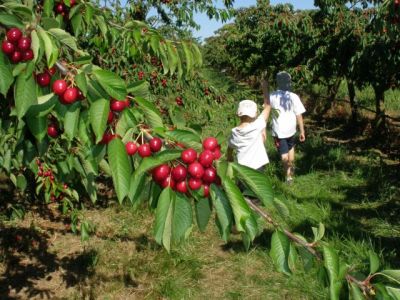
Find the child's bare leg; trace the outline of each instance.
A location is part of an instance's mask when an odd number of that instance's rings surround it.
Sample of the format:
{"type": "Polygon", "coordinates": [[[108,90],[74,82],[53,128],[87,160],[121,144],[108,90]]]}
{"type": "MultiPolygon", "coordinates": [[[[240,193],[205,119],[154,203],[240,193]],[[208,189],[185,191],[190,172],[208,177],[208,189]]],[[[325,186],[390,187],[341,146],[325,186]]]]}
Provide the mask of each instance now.
{"type": "Polygon", "coordinates": [[[288,155],[288,164],[287,177],[293,177],[294,175],[294,167],[295,153],[294,146],[293,148],[289,150],[288,155]]]}
{"type": "Polygon", "coordinates": [[[289,154],[287,153],[283,154],[282,153],[281,158],[283,166],[284,172],[285,177],[288,178],[288,176],[290,176],[289,158],[289,154]]]}

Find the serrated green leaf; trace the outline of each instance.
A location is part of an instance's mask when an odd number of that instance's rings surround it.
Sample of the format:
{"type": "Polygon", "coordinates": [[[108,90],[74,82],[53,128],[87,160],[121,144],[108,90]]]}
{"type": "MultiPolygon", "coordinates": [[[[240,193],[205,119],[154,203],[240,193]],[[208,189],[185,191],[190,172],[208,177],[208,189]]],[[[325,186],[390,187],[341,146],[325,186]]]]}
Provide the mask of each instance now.
{"type": "Polygon", "coordinates": [[[108,100],[104,99],[99,99],[91,103],[89,110],[89,120],[96,137],[96,143],[100,142],[102,138],[106,128],[107,124],[107,120],[110,109],[110,103],[108,100]]]}
{"type": "MultiPolygon", "coordinates": [[[[262,173],[258,171],[243,165],[239,165],[238,163],[232,163],[232,168],[236,171],[239,178],[244,181],[247,186],[253,191],[266,207],[270,207],[274,205],[273,199],[274,201],[273,195],[272,184],[269,178],[262,173]]],[[[280,201],[281,206],[285,205],[280,201]]]]}
{"type": "Polygon", "coordinates": [[[365,299],[362,292],[359,288],[355,283],[351,282],[350,285],[350,291],[352,298],[352,300],[363,300],[365,299]]]}
{"type": "Polygon", "coordinates": [[[27,124],[30,131],[37,140],[40,141],[47,135],[47,125],[48,127],[47,121],[47,117],[45,116],[30,115],[30,116],[26,118],[27,124]]]}
{"type": "Polygon", "coordinates": [[[65,45],[73,50],[78,52],[80,51],[77,46],[76,41],[76,39],[67,32],[65,30],[58,28],[52,28],[47,31],[53,36],[53,37],[61,43],[65,45]]]}
{"type": "Polygon", "coordinates": [[[399,284],[400,284],[400,270],[393,270],[387,269],[389,270],[383,270],[376,274],[382,275],[399,284]]]}
{"type": "Polygon", "coordinates": [[[278,271],[283,273],[287,275],[291,274],[288,263],[288,260],[290,248],[290,242],[287,236],[283,232],[276,230],[273,234],[271,238],[271,244],[270,255],[278,271]]]}
{"type": "Polygon", "coordinates": [[[182,129],[176,129],[174,130],[165,132],[165,135],[175,141],[181,143],[187,147],[192,148],[199,152],[202,150],[201,137],[191,131],[182,129]]]}
{"type": "Polygon", "coordinates": [[[79,36],[81,32],[83,16],[82,14],[78,13],[79,14],[75,14],[71,19],[71,22],[72,26],[75,36],[79,36]]]}
{"type": "Polygon", "coordinates": [[[330,299],[335,300],[339,300],[339,297],[342,285],[342,278],[339,277],[340,270],[339,259],[336,250],[328,246],[324,245],[323,247],[323,251],[324,265],[329,277],[329,285],[330,299]]]}
{"type": "Polygon", "coordinates": [[[135,174],[140,174],[152,169],[157,166],[164,163],[174,160],[180,157],[181,153],[181,151],[180,150],[176,150],[172,149],[174,150],[166,150],[159,152],[155,155],[151,157],[145,157],[142,161],[138,168],[135,170],[135,174]]]}
{"type": "Polygon", "coordinates": [[[64,131],[69,140],[75,139],[78,128],[81,105],[81,102],[76,102],[68,106],[64,118],[64,131]]]}
{"type": "Polygon", "coordinates": [[[153,128],[159,127],[163,127],[163,122],[158,110],[154,104],[140,97],[135,97],[135,100],[143,112],[145,116],[145,118],[149,125],[153,128]]]}
{"type": "Polygon", "coordinates": [[[205,199],[199,199],[201,200],[195,202],[196,219],[197,221],[198,226],[201,232],[205,232],[208,223],[211,216],[212,211],[211,208],[211,204],[208,198],[203,198],[205,199]]]}
{"type": "Polygon", "coordinates": [[[14,79],[11,66],[8,60],[2,51],[0,53],[0,93],[4,95],[5,98],[6,96],[8,91],[11,86],[12,82],[13,84],[14,79]]]}
{"type": "Polygon", "coordinates": [[[43,12],[44,16],[48,16],[47,17],[51,16],[52,13],[54,8],[54,0],[44,0],[43,7],[43,12]]]}
{"type": "Polygon", "coordinates": [[[386,289],[388,293],[392,298],[394,300],[400,300],[400,289],[398,288],[396,288],[388,286],[387,285],[386,289]]]}
{"type": "Polygon", "coordinates": [[[146,182],[146,176],[144,173],[138,174],[138,175],[134,173],[131,177],[130,188],[129,192],[128,197],[132,204],[135,205],[138,201],[144,189],[144,186],[146,182]]]}
{"type": "Polygon", "coordinates": [[[33,30],[31,33],[31,48],[33,52],[34,55],[33,62],[36,63],[36,61],[40,61],[41,59],[41,55],[39,55],[43,52],[40,52],[41,45],[40,44],[40,40],[36,31],[37,30],[33,30]]]}
{"type": "Polygon", "coordinates": [[[119,138],[114,138],[108,145],[108,161],[110,165],[111,172],[115,190],[116,190],[118,200],[121,205],[124,199],[129,193],[130,179],[132,171],[131,165],[126,151],[125,146],[119,138]]]}
{"type": "Polygon", "coordinates": [[[82,92],[84,96],[87,96],[87,91],[88,87],[87,86],[87,82],[86,77],[84,72],[79,72],[75,77],[75,82],[77,86],[82,92]]]}
{"type": "Polygon", "coordinates": [[[117,75],[112,72],[104,70],[96,70],[92,72],[102,87],[107,93],[109,96],[117,100],[124,100],[127,94],[126,86],[124,81],[117,75]]]}
{"type": "Polygon", "coordinates": [[[0,13],[0,23],[8,27],[16,27],[21,29],[25,26],[24,25],[16,16],[12,14],[0,13]]]}
{"type": "Polygon", "coordinates": [[[145,80],[141,80],[143,81],[137,81],[129,84],[127,89],[128,93],[135,97],[137,97],[146,98],[150,96],[149,88],[150,84],[145,80]]]}
{"type": "Polygon", "coordinates": [[[210,195],[216,212],[218,224],[218,228],[221,236],[225,242],[228,241],[232,226],[233,222],[233,213],[228,199],[223,191],[215,184],[210,184],[210,195]]]}
{"type": "Polygon", "coordinates": [[[20,119],[24,116],[31,106],[37,104],[36,84],[32,75],[26,78],[26,74],[22,73],[17,77],[14,94],[15,96],[15,105],[18,118],[20,119]]]}
{"type": "MultiPolygon", "coordinates": [[[[162,245],[164,241],[165,231],[169,232],[171,236],[172,228],[172,214],[170,211],[172,208],[173,199],[177,195],[168,187],[161,192],[158,202],[156,210],[154,231],[155,239],[158,244],[162,245]],[[170,229],[166,229],[167,226],[170,229]]],[[[168,240],[166,240],[164,245],[169,252],[170,248],[170,235],[168,240]]]]}
{"type": "Polygon", "coordinates": [[[192,227],[193,220],[192,211],[192,207],[188,198],[181,193],[177,193],[174,201],[173,228],[172,235],[173,239],[172,240],[174,244],[178,244],[185,239],[188,235],[192,227]]]}
{"type": "Polygon", "coordinates": [[[43,43],[44,45],[46,58],[47,60],[47,65],[49,68],[52,67],[57,60],[58,58],[58,49],[54,44],[48,33],[41,28],[39,27],[37,30],[39,37],[43,43]]]}
{"type": "Polygon", "coordinates": [[[379,258],[377,254],[373,251],[369,251],[370,265],[370,274],[372,274],[376,272],[379,268],[380,264],[379,262],[379,258]]]}

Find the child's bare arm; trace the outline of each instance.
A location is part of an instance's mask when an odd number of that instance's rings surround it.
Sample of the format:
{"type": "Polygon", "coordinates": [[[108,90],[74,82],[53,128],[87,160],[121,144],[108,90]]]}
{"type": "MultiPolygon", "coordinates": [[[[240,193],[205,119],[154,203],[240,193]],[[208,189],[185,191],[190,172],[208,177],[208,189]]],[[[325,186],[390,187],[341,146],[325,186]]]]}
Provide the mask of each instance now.
{"type": "Polygon", "coordinates": [[[264,101],[264,108],[262,112],[261,113],[266,121],[268,120],[271,108],[269,98],[268,89],[268,85],[266,80],[264,79],[262,79],[262,84],[261,82],[263,95],[264,101]]]}

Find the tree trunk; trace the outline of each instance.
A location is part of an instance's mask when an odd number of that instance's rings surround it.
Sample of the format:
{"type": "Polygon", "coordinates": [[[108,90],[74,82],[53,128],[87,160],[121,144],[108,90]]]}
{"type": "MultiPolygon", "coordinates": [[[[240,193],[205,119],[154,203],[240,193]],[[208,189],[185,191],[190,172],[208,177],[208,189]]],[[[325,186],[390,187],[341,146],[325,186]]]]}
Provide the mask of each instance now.
{"type": "Polygon", "coordinates": [[[375,119],[378,120],[385,121],[385,116],[384,97],[384,89],[378,86],[374,86],[375,98],[375,107],[376,115],[375,119]]]}
{"type": "Polygon", "coordinates": [[[329,108],[330,110],[334,102],[341,82],[341,78],[338,78],[335,83],[329,86],[328,87],[328,95],[325,103],[320,114],[321,116],[328,112],[329,108]]]}
{"type": "Polygon", "coordinates": [[[347,80],[347,84],[350,102],[352,118],[353,123],[356,123],[358,118],[358,107],[356,102],[355,101],[355,88],[354,84],[351,80],[347,80]]]}

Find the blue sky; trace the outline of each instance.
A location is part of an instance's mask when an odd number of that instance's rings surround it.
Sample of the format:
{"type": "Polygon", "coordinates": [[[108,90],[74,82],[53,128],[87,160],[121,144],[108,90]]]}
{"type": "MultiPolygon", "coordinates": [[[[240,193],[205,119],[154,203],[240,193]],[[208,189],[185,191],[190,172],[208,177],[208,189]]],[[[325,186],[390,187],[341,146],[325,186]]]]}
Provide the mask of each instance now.
{"type": "MultiPolygon", "coordinates": [[[[203,39],[207,37],[212,36],[216,30],[220,28],[224,23],[214,20],[210,20],[205,14],[198,14],[194,16],[196,21],[202,28],[198,31],[194,31],[194,36],[203,39]]],[[[273,5],[281,3],[291,3],[297,9],[310,9],[314,8],[314,0],[285,0],[287,1],[270,0],[270,4],[273,5]]],[[[256,0],[234,0],[234,8],[247,7],[252,6],[256,4],[256,0]]],[[[222,1],[218,0],[217,3],[221,6],[222,1]]]]}

